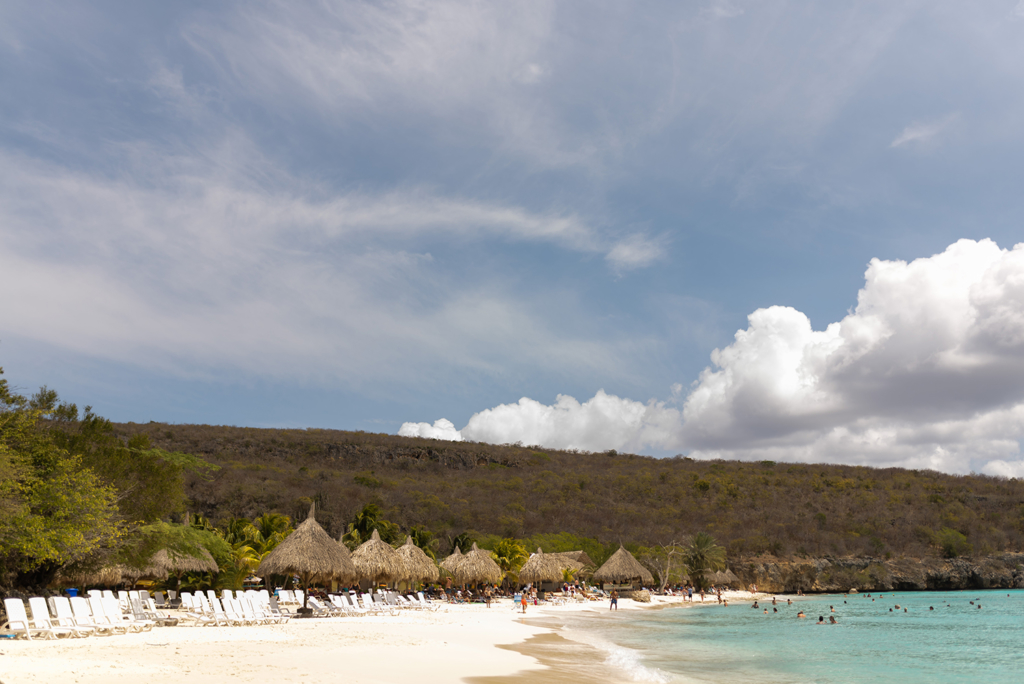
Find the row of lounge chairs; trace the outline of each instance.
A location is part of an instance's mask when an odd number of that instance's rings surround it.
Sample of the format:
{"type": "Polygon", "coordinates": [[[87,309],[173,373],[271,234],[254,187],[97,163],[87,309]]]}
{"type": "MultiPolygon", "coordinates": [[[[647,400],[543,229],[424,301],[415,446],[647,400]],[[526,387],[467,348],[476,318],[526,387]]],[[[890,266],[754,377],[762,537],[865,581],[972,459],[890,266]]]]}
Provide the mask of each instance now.
{"type": "MultiPolygon", "coordinates": [[[[232,592],[224,589],[220,598],[212,591],[191,593],[182,591],[179,609],[170,613],[163,613],[146,591],[114,592],[93,590],[88,597],[33,597],[28,600],[28,611],[22,598],[6,598],[3,603],[9,620],[2,628],[20,637],[56,639],[118,634],[151,630],[155,626],[183,623],[198,626],[221,626],[278,624],[287,622],[293,614],[283,607],[303,605],[302,591],[280,591],[276,597],[265,591],[232,592]]],[[[422,592],[407,597],[390,591],[385,594],[333,594],[326,603],[309,596],[307,603],[315,615],[325,617],[397,614],[404,610],[437,610],[441,605],[425,599],[422,592]]],[[[166,605],[162,595],[158,595],[161,605],[166,605]]]]}
{"type": "Polygon", "coordinates": [[[241,592],[235,597],[228,593],[219,598],[199,592],[193,594],[182,592],[179,612],[185,621],[197,626],[226,626],[272,624],[280,624],[288,621],[291,616],[280,609],[277,600],[264,592],[262,596],[258,593],[252,595],[241,592]]]}
{"type": "Polygon", "coordinates": [[[311,597],[307,601],[307,605],[313,610],[313,614],[320,617],[380,615],[387,614],[395,616],[404,610],[423,610],[436,611],[441,605],[426,600],[421,591],[414,595],[403,596],[394,592],[389,592],[382,594],[331,594],[327,603],[311,597]]]}
{"type": "Polygon", "coordinates": [[[158,612],[150,598],[148,607],[143,604],[140,596],[129,599],[128,611],[124,611],[116,597],[96,595],[88,597],[32,597],[28,601],[31,618],[21,598],[5,598],[4,605],[9,621],[1,628],[30,640],[35,636],[49,639],[119,634],[151,630],[156,624],[166,624],[173,620],[158,612]]]}

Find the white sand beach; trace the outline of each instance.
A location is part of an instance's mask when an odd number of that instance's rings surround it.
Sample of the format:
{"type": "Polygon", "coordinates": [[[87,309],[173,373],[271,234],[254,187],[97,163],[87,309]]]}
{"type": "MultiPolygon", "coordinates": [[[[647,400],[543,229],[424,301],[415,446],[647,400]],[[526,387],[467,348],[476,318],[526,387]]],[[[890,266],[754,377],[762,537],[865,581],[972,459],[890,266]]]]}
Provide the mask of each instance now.
{"type": "MultiPolygon", "coordinates": [[[[498,646],[518,643],[553,630],[525,623],[521,613],[512,611],[511,601],[505,600],[489,609],[482,605],[450,605],[437,612],[407,611],[399,615],[295,620],[283,625],[227,627],[158,627],[146,633],[78,639],[0,641],[0,683],[5,684],[72,682],[83,684],[163,684],[231,682],[300,682],[308,684],[347,682],[373,684],[412,682],[424,684],[460,681],[464,678],[511,675],[544,667],[534,658],[498,646]]],[[[528,607],[526,618],[552,617],[572,611],[608,611],[607,602],[528,607]]],[[[680,603],[680,598],[655,597],[653,604],[640,604],[622,598],[621,611],[680,603]]],[[[746,592],[731,592],[730,601],[750,601],[751,595],[746,592]]]]}

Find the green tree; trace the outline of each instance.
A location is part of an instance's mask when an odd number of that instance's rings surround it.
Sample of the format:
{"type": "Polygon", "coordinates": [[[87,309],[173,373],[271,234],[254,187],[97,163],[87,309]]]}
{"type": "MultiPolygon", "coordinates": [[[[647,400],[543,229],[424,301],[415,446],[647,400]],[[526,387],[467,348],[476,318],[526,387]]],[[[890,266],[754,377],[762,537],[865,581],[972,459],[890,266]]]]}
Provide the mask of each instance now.
{"type": "Polygon", "coordinates": [[[703,589],[709,586],[708,574],[725,568],[726,553],[725,549],[717,544],[713,536],[706,532],[700,532],[692,538],[685,551],[685,563],[692,583],[699,589],[703,589]]]}
{"type": "Polygon", "coordinates": [[[377,531],[383,541],[390,544],[394,543],[399,537],[400,529],[398,525],[382,518],[382,512],[376,503],[367,503],[348,526],[346,533],[341,537],[349,548],[354,549],[371,537],[373,530],[377,531]]]}
{"type": "Polygon", "coordinates": [[[125,441],[117,435],[111,422],[93,413],[88,405],[80,417],[76,404],[61,403],[56,392],[45,387],[32,397],[30,406],[46,417],[50,435],[56,445],[81,458],[82,464],[92,470],[107,484],[118,489],[118,508],[127,521],[150,522],[183,512],[187,502],[184,485],[185,474],[192,473],[205,477],[219,468],[193,455],[151,448],[147,435],[136,435],[125,441]]]}
{"type": "Polygon", "coordinates": [[[948,527],[944,527],[934,534],[934,544],[939,547],[944,558],[956,558],[962,556],[970,555],[973,550],[972,545],[967,541],[967,537],[963,534],[956,530],[948,527]]]}
{"type": "Polygon", "coordinates": [[[506,580],[513,583],[518,583],[518,573],[529,558],[529,554],[521,542],[512,538],[504,538],[495,545],[491,555],[503,571],[506,580]]]}
{"type": "Polygon", "coordinates": [[[64,450],[42,426],[45,412],[25,398],[11,391],[6,380],[0,377],[0,512],[0,573],[0,584],[11,582],[24,586],[48,585],[61,568],[86,561],[90,557],[117,546],[125,533],[125,528],[118,518],[115,489],[101,482],[79,457],[64,450]]]}

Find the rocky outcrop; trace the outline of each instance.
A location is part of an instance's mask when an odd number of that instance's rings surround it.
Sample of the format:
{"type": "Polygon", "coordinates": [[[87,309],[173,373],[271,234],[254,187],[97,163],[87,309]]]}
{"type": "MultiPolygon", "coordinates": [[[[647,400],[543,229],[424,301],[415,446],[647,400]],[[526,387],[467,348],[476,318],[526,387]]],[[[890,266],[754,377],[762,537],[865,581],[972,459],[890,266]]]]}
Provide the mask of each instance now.
{"type": "Polygon", "coordinates": [[[638,590],[628,591],[629,590],[621,592],[622,598],[628,598],[641,603],[651,603],[651,595],[649,591],[645,590],[638,590]]]}
{"type": "Polygon", "coordinates": [[[730,567],[745,587],[755,583],[760,591],[784,593],[802,592],[844,592],[854,589],[861,591],[974,589],[997,588],[1024,588],[1024,554],[1009,553],[979,558],[893,558],[889,559],[865,557],[804,559],[788,560],[764,557],[752,558],[730,563],[730,567]]]}

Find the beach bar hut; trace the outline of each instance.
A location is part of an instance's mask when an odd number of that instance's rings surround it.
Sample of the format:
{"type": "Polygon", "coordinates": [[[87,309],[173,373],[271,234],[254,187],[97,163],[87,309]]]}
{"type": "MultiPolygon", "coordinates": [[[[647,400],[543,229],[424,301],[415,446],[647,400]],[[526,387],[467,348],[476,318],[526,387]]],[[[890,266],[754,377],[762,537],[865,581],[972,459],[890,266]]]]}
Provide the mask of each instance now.
{"type": "Polygon", "coordinates": [[[436,582],[439,577],[439,571],[437,566],[431,558],[420,548],[414,544],[411,536],[407,536],[405,544],[395,551],[404,566],[404,575],[406,580],[410,582],[436,582]]]}
{"type": "Polygon", "coordinates": [[[356,577],[356,570],[351,559],[339,548],[339,544],[332,539],[315,520],[315,505],[311,505],[307,519],[273,549],[262,561],[254,574],[264,578],[274,575],[298,575],[304,588],[302,609],[305,613],[309,584],[313,581],[328,581],[335,579],[342,581],[353,581],[356,577]]]}
{"type": "Polygon", "coordinates": [[[352,554],[352,559],[358,578],[375,584],[379,582],[391,583],[405,579],[406,567],[398,553],[388,544],[382,541],[376,528],[372,533],[371,538],[358,547],[352,554]]]}
{"type": "Polygon", "coordinates": [[[652,573],[639,563],[631,553],[620,545],[619,549],[593,574],[593,580],[600,583],[631,584],[638,581],[643,584],[651,585],[655,582],[652,573]]]}

